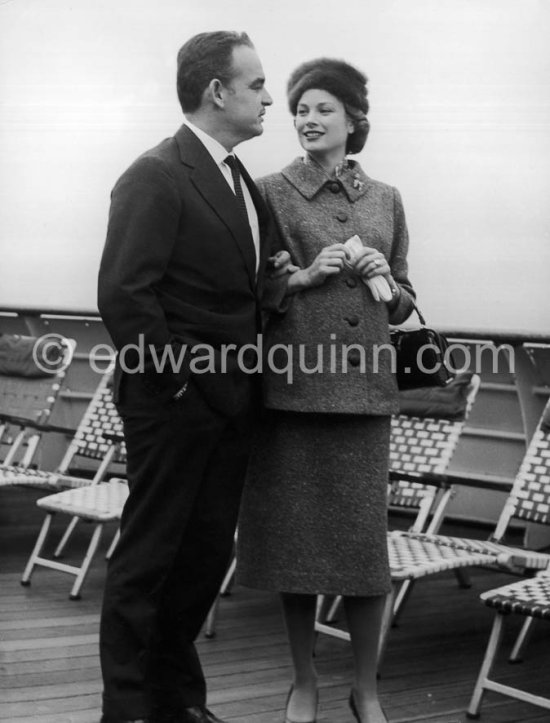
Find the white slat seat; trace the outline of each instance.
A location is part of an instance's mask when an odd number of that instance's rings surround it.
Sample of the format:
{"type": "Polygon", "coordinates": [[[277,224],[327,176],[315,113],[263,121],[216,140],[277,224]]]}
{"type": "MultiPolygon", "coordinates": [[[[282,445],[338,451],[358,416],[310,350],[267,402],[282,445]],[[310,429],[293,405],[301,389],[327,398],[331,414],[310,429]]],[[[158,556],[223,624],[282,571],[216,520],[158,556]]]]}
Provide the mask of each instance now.
{"type": "Polygon", "coordinates": [[[78,516],[83,519],[107,522],[111,520],[119,519],[124,505],[128,496],[128,487],[125,481],[114,478],[106,482],[100,483],[67,490],[37,500],[37,506],[42,509],[53,512],[62,512],[66,514],[78,516]]]}

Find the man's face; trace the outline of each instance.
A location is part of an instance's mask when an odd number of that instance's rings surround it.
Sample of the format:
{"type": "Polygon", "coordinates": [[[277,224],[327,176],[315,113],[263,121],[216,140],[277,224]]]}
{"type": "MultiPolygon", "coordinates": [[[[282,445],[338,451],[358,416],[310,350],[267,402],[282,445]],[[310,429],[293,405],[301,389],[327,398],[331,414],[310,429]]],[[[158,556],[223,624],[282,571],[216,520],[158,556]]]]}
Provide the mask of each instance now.
{"type": "Polygon", "coordinates": [[[255,49],[244,45],[233,48],[233,77],[226,87],[225,108],[225,118],[229,131],[235,136],[235,144],[259,135],[263,132],[263,118],[267,106],[272,104],[272,99],[265,87],[265,78],[261,63],[255,49]]]}

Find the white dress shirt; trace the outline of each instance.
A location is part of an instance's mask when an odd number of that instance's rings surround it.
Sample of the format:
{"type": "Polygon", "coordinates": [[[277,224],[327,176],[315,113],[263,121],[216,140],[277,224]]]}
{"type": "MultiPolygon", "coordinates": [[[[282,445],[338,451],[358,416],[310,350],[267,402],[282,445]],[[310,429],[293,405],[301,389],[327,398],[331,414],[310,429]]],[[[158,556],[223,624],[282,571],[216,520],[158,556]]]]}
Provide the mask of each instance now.
{"type": "MultiPolygon", "coordinates": [[[[231,170],[224,160],[229,154],[227,150],[215,139],[186,119],[185,124],[197,137],[205,147],[222,173],[234,194],[235,192],[231,170]]],[[[257,212],[249,190],[244,179],[241,174],[242,183],[241,184],[246,205],[247,213],[255,250],[256,273],[258,269],[260,238],[259,225],[257,212]]]]}

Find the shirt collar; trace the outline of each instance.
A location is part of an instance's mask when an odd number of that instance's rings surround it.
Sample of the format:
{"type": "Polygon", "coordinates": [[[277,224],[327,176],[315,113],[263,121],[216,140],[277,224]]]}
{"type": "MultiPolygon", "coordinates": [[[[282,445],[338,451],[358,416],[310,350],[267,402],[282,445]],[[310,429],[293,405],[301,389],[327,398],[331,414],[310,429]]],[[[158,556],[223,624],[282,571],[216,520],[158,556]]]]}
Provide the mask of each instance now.
{"type": "Polygon", "coordinates": [[[349,168],[343,171],[338,179],[329,177],[319,165],[303,157],[298,157],[288,166],[282,170],[282,174],[306,199],[311,200],[323,187],[338,184],[344,191],[352,203],[367,192],[370,180],[356,161],[349,161],[349,168]]]}
{"type": "Polygon", "coordinates": [[[185,117],[184,123],[198,138],[203,144],[217,165],[221,164],[229,154],[227,150],[215,139],[204,131],[193,124],[185,117]]]}

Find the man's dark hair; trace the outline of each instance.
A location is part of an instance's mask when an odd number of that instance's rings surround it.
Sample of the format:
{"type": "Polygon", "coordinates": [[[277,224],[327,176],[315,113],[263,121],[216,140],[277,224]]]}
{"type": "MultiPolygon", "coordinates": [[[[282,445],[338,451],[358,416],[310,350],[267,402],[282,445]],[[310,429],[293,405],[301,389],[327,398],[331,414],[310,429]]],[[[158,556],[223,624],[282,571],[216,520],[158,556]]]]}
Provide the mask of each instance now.
{"type": "Polygon", "coordinates": [[[190,38],[179,50],[177,58],[177,90],[179,102],[184,112],[194,112],[199,108],[204,91],[212,79],[216,78],[226,85],[231,81],[233,73],[232,56],[234,47],[243,46],[254,47],[248,35],[232,31],[215,31],[201,33],[190,38]]]}

